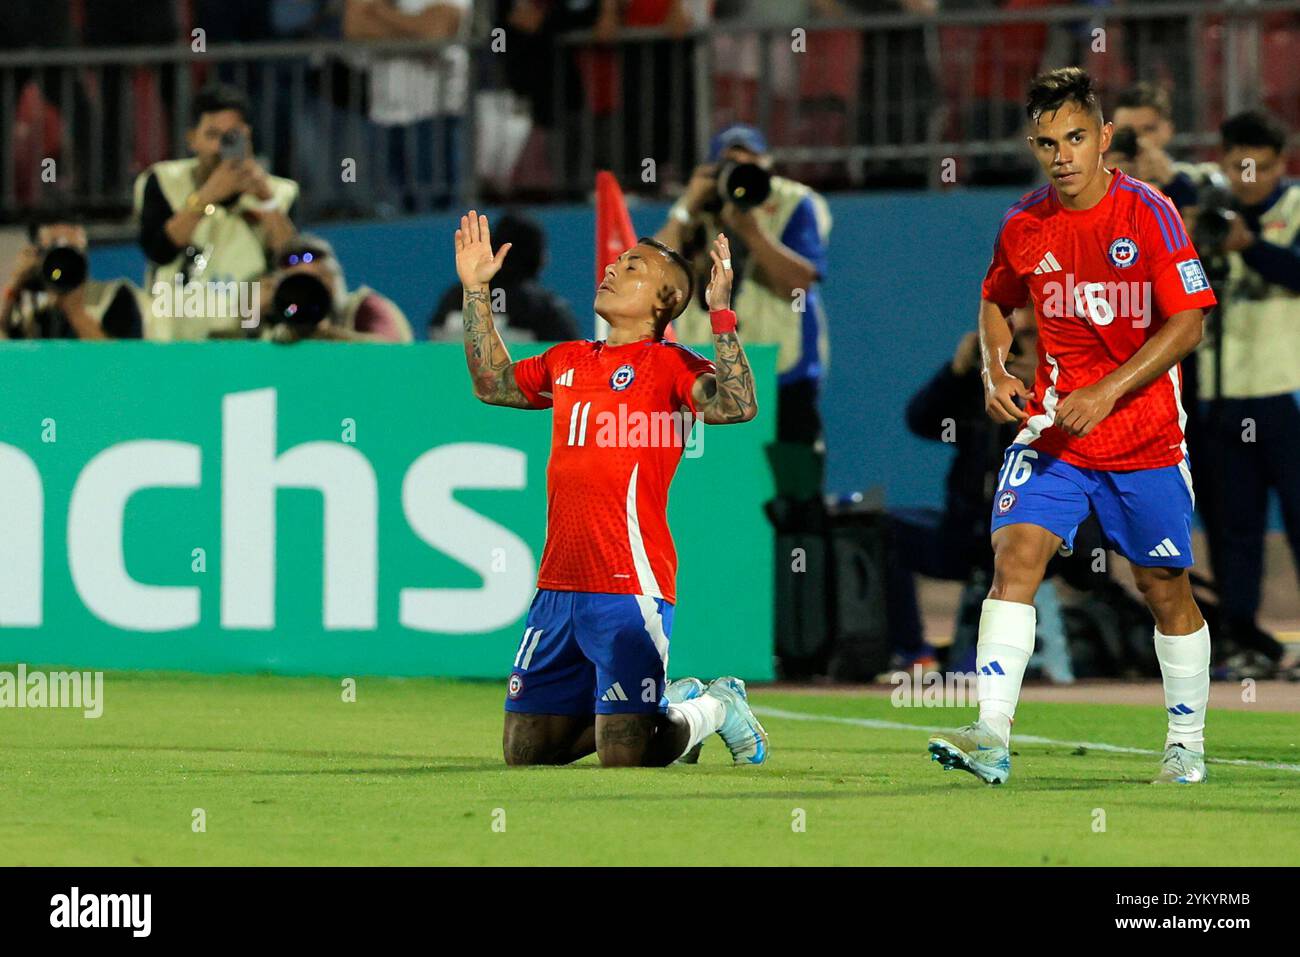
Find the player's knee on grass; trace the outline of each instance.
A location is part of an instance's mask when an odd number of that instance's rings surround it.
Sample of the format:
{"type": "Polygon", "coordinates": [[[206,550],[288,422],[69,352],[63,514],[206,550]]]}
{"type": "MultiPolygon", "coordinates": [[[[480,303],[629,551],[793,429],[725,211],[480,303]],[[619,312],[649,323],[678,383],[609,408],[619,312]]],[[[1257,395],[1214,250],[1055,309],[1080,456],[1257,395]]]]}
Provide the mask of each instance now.
{"type": "Polygon", "coordinates": [[[603,714],[596,717],[596,738],[597,754],[603,767],[640,767],[655,764],[655,737],[661,715],[653,714],[603,714]]]}
{"type": "Polygon", "coordinates": [[[556,715],[538,715],[506,711],[503,730],[503,757],[507,765],[514,766],[567,764],[591,752],[594,748],[591,718],[556,715]]]}
{"type": "Polygon", "coordinates": [[[1039,526],[1024,524],[1003,527],[993,534],[994,560],[993,580],[988,597],[993,599],[1031,603],[1045,573],[1048,562],[1059,546],[1061,539],[1053,533],[1039,526]]]}

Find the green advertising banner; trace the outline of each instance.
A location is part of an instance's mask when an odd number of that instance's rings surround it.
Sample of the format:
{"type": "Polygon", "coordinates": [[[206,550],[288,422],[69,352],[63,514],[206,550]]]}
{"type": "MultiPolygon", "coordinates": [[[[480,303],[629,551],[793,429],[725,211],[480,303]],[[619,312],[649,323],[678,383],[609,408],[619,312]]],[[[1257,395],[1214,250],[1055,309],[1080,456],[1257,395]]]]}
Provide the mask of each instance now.
{"type": "MultiPolygon", "coordinates": [[[[427,675],[504,678],[518,645],[544,542],[550,412],[492,408],[474,400],[459,346],[215,343],[6,343],[0,350],[4,403],[0,440],[0,661],[85,668],[349,675],[427,675]]],[[[749,424],[701,428],[681,462],[670,498],[669,520],[679,553],[678,598],[671,649],[671,675],[772,677],[772,537],[761,507],[772,491],[763,449],[774,433],[775,351],[753,346],[749,351],[760,388],[760,415],[749,424]]],[[[542,350],[518,347],[517,359],[542,350]]]]}

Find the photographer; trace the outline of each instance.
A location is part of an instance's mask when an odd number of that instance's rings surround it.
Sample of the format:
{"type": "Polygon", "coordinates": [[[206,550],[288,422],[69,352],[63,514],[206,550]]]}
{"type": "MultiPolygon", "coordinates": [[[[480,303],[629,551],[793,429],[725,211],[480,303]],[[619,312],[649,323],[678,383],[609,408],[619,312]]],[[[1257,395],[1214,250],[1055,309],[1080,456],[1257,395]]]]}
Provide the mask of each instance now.
{"type": "MultiPolygon", "coordinates": [[[[192,124],[186,139],[194,157],[155,163],[137,178],[135,186],[135,211],[139,219],[139,242],[150,263],[146,285],[153,292],[156,282],[171,284],[179,274],[182,282],[234,284],[256,281],[268,270],[272,251],[287,241],[294,232],[291,216],[299,190],[296,182],[267,174],[252,155],[249,102],[239,89],[220,85],[203,89],[194,99],[191,110],[192,124]]],[[[171,315],[160,316],[159,338],[195,339],[241,334],[238,309],[222,309],[219,315],[190,317],[173,308],[171,315]]]]}
{"type": "Polygon", "coordinates": [[[28,235],[32,244],[23,248],[17,256],[0,307],[0,338],[99,340],[113,338],[141,338],[142,314],[135,288],[125,280],[105,282],[89,279],[88,245],[85,228],[65,214],[52,214],[29,222],[28,235]]]}
{"type": "MultiPolygon", "coordinates": [[[[751,127],[739,125],[727,128],[713,139],[709,163],[695,169],[684,196],[676,202],[656,238],[686,255],[693,262],[699,280],[708,278],[708,238],[723,230],[731,239],[736,277],[736,311],[743,319],[746,342],[778,344],[777,441],[813,448],[821,455],[822,427],[817,405],[819,384],[828,352],[825,319],[816,285],[825,271],[827,242],[832,220],[825,200],[806,185],[771,173],[772,160],[762,133],[751,127]]],[[[698,299],[674,323],[683,342],[707,342],[710,330],[707,309],[698,299]]],[[[708,283],[697,280],[698,290],[708,283]]]]}
{"type": "Polygon", "coordinates": [[[1157,187],[1181,210],[1196,205],[1199,194],[1208,187],[1226,188],[1227,182],[1216,164],[1183,162],[1174,159],[1167,150],[1175,134],[1171,102],[1166,90],[1154,83],[1140,82],[1126,89],[1118,96],[1112,115],[1115,131],[1106,159],[1108,166],[1117,167],[1127,174],[1157,187]]]}
{"type": "Polygon", "coordinates": [[[1194,215],[1193,238],[1211,276],[1221,275],[1219,316],[1199,353],[1200,396],[1211,400],[1207,421],[1222,518],[1220,552],[1214,563],[1226,622],[1218,634],[1243,647],[1253,647],[1277,662],[1283,647],[1258,631],[1255,622],[1260,602],[1264,544],[1270,489],[1278,495],[1289,545],[1300,570],[1300,405],[1296,398],[1300,393],[1300,185],[1284,181],[1286,132],[1276,120],[1260,111],[1247,111],[1228,118],[1221,127],[1222,167],[1231,191],[1220,199],[1204,195],[1194,215]]]}
{"type": "Polygon", "coordinates": [[[289,343],[306,340],[383,343],[408,343],[413,339],[409,322],[399,307],[385,296],[365,286],[348,291],[341,265],[328,241],[311,234],[299,234],[284,246],[276,258],[277,271],[262,282],[262,301],[269,304],[261,310],[260,337],[276,342],[289,343]]]}

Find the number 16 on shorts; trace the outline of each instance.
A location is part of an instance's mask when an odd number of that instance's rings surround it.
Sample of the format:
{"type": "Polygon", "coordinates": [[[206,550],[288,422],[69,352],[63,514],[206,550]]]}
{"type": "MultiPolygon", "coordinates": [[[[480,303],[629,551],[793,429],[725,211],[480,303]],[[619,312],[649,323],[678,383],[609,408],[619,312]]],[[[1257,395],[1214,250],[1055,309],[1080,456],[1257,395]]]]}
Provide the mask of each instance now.
{"type": "Polygon", "coordinates": [[[994,502],[995,514],[1004,516],[1015,506],[1018,497],[1016,489],[1026,483],[1032,475],[1033,463],[1038,457],[1039,453],[1035,449],[1012,446],[1005,452],[1004,461],[999,473],[994,502]]]}

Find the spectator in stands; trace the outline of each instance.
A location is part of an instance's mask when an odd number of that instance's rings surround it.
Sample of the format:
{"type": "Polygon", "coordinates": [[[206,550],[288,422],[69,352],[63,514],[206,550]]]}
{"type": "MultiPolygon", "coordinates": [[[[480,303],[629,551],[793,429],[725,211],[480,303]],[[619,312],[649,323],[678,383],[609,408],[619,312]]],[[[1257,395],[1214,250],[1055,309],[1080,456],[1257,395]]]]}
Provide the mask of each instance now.
{"type": "MultiPolygon", "coordinates": [[[[4,88],[15,98],[2,107],[14,115],[0,116],[4,136],[0,136],[0,197],[15,195],[18,207],[33,207],[48,200],[50,184],[41,181],[42,165],[46,158],[55,158],[61,173],[68,168],[72,145],[64,140],[62,117],[76,106],[84,116],[84,97],[74,84],[71,97],[65,98],[61,67],[22,66],[4,69],[4,88]]],[[[67,47],[74,43],[69,0],[24,0],[5,4],[0,15],[0,53],[67,47]]],[[[60,186],[66,185],[67,176],[60,175],[60,186]]],[[[83,147],[79,152],[84,155],[89,151],[83,147]]]]}
{"type": "MultiPolygon", "coordinates": [[[[249,123],[250,107],[242,92],[230,86],[214,86],[197,93],[191,108],[192,126],[186,137],[193,157],[156,163],[136,178],[135,208],[139,221],[139,242],[149,261],[147,284],[151,292],[159,282],[238,284],[260,280],[273,260],[273,252],[293,235],[292,215],[299,188],[294,181],[268,174],[253,156],[249,123]]],[[[242,334],[240,316],[235,309],[222,309],[219,315],[185,316],[173,308],[167,316],[157,316],[157,337],[191,339],[242,334]]]]}
{"type": "MultiPolygon", "coordinates": [[[[470,56],[462,44],[441,45],[421,55],[382,55],[370,64],[370,118],[381,154],[375,171],[381,170],[381,187],[394,209],[408,212],[447,206],[456,193],[460,180],[459,159],[462,122],[467,106],[470,56]]],[[[467,38],[472,25],[472,0],[345,0],[343,34],[346,39],[369,40],[419,39],[441,41],[467,38]]]]}
{"type": "MultiPolygon", "coordinates": [[[[597,160],[608,164],[625,184],[643,184],[643,162],[650,157],[656,161],[656,175],[650,182],[656,191],[661,184],[681,181],[697,156],[694,132],[696,111],[695,74],[693,57],[694,41],[686,37],[687,32],[708,23],[707,5],[691,0],[600,0],[600,10],[592,32],[598,43],[613,43],[624,28],[653,28],[663,39],[644,39],[618,44],[616,63],[620,72],[621,103],[603,118],[603,127],[617,126],[621,146],[612,154],[597,160]]],[[[603,128],[596,133],[597,150],[603,149],[613,136],[603,128]]]]}
{"type": "Polygon", "coordinates": [[[407,343],[413,340],[411,328],[403,312],[391,299],[364,285],[349,291],[343,270],[331,244],[322,237],[304,232],[292,238],[278,254],[276,271],[263,282],[261,336],[275,342],[288,343],[305,339],[329,341],[382,343],[407,343]],[[297,276],[309,277],[317,282],[329,303],[326,315],[309,328],[286,320],[285,316],[275,314],[277,306],[287,301],[276,294],[288,278],[297,276]]]}
{"type": "MultiPolygon", "coordinates": [[[[938,98],[938,91],[928,49],[925,27],[920,26],[904,27],[866,34],[861,58],[857,142],[873,146],[914,146],[931,141],[931,124],[938,98]]],[[[837,6],[854,15],[907,14],[934,19],[941,5],[939,0],[823,0],[817,5],[823,13],[837,6]]],[[[866,175],[870,185],[883,188],[924,187],[929,177],[929,162],[924,159],[894,159],[868,165],[866,175]]]]}
{"type": "MultiPolygon", "coordinates": [[[[1039,174],[1036,165],[1026,160],[1020,145],[1020,136],[1024,128],[1023,91],[1030,80],[1047,67],[1049,28],[1042,22],[1022,21],[991,24],[979,28],[975,51],[974,72],[969,81],[969,89],[960,92],[973,98],[963,114],[963,134],[966,139],[991,142],[1016,140],[1016,149],[1009,156],[971,157],[970,185],[1026,184],[1039,174]]],[[[1019,12],[1063,4],[1067,0],[970,0],[963,6],[1019,12]]]]}
{"type": "Polygon", "coordinates": [[[31,218],[27,227],[30,244],[22,248],[16,257],[0,308],[0,338],[51,339],[139,339],[142,334],[142,313],[139,290],[126,280],[100,281],[89,278],[88,244],[86,230],[70,213],[54,212],[31,218]]]}
{"type": "MultiPolygon", "coordinates": [[[[493,294],[500,297],[500,308],[493,302],[493,320],[503,339],[508,342],[558,342],[579,339],[581,334],[567,302],[540,284],[537,279],[546,261],[546,243],[544,231],[534,219],[509,211],[493,226],[492,235],[494,253],[503,245],[510,244],[510,253],[493,282],[493,294]]],[[[462,342],[464,337],[462,314],[463,289],[458,282],[446,291],[430,317],[429,339],[462,342]]]]}
{"type": "Polygon", "coordinates": [[[557,124],[555,84],[564,83],[560,106],[567,110],[576,109],[582,102],[581,77],[572,56],[564,56],[561,76],[555,73],[556,38],[563,33],[592,28],[602,8],[601,0],[497,0],[497,16],[493,23],[505,23],[507,49],[512,51],[505,63],[506,79],[511,90],[529,101],[532,120],[537,126],[549,130],[557,124]]]}
{"type": "MultiPolygon", "coordinates": [[[[1141,81],[1155,82],[1163,75],[1170,78],[1178,108],[1177,123],[1186,126],[1194,125],[1198,120],[1193,111],[1193,66],[1200,58],[1201,50],[1190,43],[1195,35],[1194,26],[1197,22],[1185,15],[1176,14],[1171,16],[1135,18],[1124,22],[1122,46],[1130,75],[1141,81]]],[[[1094,5],[1121,6],[1116,0],[1093,0],[1094,5]]],[[[1152,4],[1175,3],[1179,0],[1146,0],[1152,4]]]]}
{"type": "MultiPolygon", "coordinates": [[[[103,192],[115,198],[123,196],[129,174],[140,167],[131,163],[138,156],[142,164],[168,155],[167,130],[174,100],[174,71],[157,68],[145,68],[132,64],[112,63],[104,65],[96,76],[95,103],[103,138],[101,144],[93,144],[101,170],[103,192]],[[131,114],[138,118],[137,124],[123,124],[123,118],[131,114]],[[125,130],[134,130],[134,142],[123,141],[125,130]],[[147,113],[142,104],[148,103],[151,109],[147,113]]],[[[179,35],[174,0],[95,0],[83,4],[82,40],[89,47],[161,46],[178,43],[179,35]]]]}

